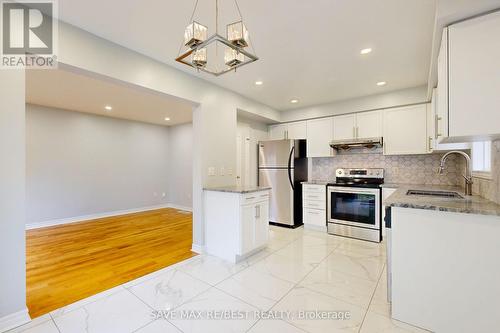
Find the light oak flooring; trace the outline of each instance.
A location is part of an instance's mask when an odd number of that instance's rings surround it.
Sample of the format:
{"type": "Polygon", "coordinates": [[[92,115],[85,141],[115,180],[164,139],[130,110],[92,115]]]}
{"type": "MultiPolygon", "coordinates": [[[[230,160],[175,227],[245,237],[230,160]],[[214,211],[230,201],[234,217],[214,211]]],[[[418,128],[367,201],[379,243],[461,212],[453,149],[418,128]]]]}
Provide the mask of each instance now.
{"type": "Polygon", "coordinates": [[[192,239],[192,214],[168,208],[163,209],[58,226],[30,230],[26,232],[27,286],[27,303],[32,319],[61,307],[124,283],[196,255],[191,251],[192,239]]]}

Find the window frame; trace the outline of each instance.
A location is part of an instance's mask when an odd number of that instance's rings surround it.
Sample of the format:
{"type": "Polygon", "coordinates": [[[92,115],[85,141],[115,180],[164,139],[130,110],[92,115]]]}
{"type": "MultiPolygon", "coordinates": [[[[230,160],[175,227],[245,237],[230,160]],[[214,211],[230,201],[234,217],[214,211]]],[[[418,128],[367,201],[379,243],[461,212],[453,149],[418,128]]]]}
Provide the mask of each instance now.
{"type": "Polygon", "coordinates": [[[491,141],[480,141],[476,142],[473,142],[471,148],[472,169],[472,173],[473,177],[485,179],[490,180],[492,179],[492,159],[491,161],[492,155],[492,145],[491,141]],[[482,144],[483,146],[480,152],[483,166],[486,161],[486,154],[489,154],[489,170],[485,170],[485,168],[482,170],[474,170],[475,159],[479,157],[477,157],[478,151],[475,152],[474,146],[478,144],[482,144]],[[485,145],[489,142],[489,150],[485,149],[485,145]]]}

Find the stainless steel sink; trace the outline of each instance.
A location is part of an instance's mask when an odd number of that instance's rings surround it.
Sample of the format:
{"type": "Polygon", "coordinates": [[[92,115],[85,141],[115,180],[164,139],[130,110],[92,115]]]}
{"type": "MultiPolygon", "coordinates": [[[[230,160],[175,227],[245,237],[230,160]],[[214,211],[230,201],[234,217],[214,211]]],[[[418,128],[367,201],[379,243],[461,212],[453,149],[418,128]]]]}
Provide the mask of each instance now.
{"type": "Polygon", "coordinates": [[[408,190],[407,195],[424,196],[429,196],[446,198],[463,199],[465,198],[457,192],[447,191],[442,191],[422,190],[408,190]]]}

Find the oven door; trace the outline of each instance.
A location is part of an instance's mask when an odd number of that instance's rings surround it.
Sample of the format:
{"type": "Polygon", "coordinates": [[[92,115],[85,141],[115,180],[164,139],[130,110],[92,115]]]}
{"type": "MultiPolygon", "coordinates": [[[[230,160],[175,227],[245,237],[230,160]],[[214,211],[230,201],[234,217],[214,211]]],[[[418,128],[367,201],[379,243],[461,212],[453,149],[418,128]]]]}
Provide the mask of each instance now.
{"type": "Polygon", "coordinates": [[[328,186],[328,201],[327,205],[328,223],[340,224],[380,230],[380,189],[357,188],[349,187],[342,187],[328,186]]]}

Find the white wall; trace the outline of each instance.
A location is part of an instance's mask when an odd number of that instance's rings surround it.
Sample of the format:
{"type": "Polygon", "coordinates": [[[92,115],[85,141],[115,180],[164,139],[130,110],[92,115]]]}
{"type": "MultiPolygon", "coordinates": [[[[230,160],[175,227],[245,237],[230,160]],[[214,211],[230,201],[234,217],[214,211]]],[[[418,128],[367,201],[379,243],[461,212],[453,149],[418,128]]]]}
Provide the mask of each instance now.
{"type": "Polygon", "coordinates": [[[241,151],[240,160],[242,172],[241,185],[256,186],[258,181],[258,173],[257,169],[258,165],[258,142],[264,140],[268,140],[268,128],[266,124],[258,121],[242,117],[238,117],[237,130],[237,134],[241,139],[241,151]],[[245,145],[248,138],[248,149],[245,149],[245,145]],[[248,168],[248,173],[244,173],[245,167],[248,168]]]}
{"type": "Polygon", "coordinates": [[[282,112],[280,120],[285,122],[322,117],[350,113],[366,111],[393,107],[427,102],[427,86],[419,87],[395,91],[389,93],[373,95],[364,97],[346,100],[333,103],[286,111],[282,112]]]}
{"type": "Polygon", "coordinates": [[[169,156],[168,151],[169,136],[167,127],[39,106],[27,104],[26,109],[27,165],[27,224],[53,220],[146,207],[168,203],[169,156]]]}
{"type": "Polygon", "coordinates": [[[193,125],[190,123],[169,127],[169,182],[168,186],[169,190],[168,194],[169,202],[173,205],[188,208],[192,208],[193,160],[193,125]]]}
{"type": "Polygon", "coordinates": [[[26,308],[25,249],[25,149],[25,75],[23,70],[0,70],[0,155],[2,156],[0,164],[0,332],[11,326],[18,325],[29,319],[26,308]]]}

